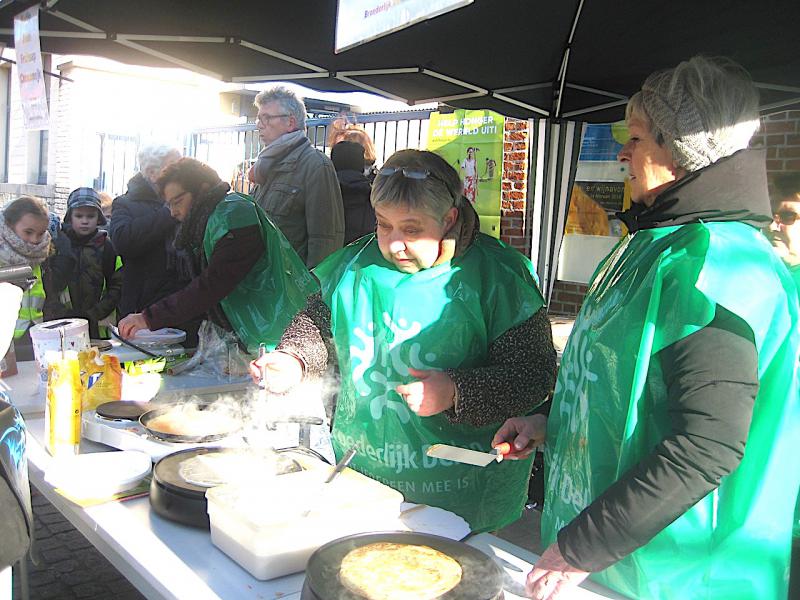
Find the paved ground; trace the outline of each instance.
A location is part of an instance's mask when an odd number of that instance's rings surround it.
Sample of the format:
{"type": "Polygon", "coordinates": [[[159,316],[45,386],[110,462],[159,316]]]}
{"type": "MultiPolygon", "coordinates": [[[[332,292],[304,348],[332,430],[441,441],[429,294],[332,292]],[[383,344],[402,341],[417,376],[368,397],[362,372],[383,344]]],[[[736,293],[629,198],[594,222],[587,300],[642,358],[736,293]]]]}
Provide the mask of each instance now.
{"type": "MultiPolygon", "coordinates": [[[[38,547],[41,560],[39,566],[35,566],[28,559],[28,569],[30,600],[140,600],[144,598],[42,495],[32,487],[32,499],[38,547]]],[[[535,552],[540,552],[539,523],[539,512],[531,509],[526,511],[520,520],[498,532],[499,536],[517,545],[535,552]]],[[[14,570],[14,600],[22,599],[19,570],[14,570]]]]}
{"type": "MultiPolygon", "coordinates": [[[[31,600],[137,600],[144,598],[56,509],[35,489],[31,489],[40,565],[35,567],[28,559],[29,592],[31,600]]],[[[14,600],[22,599],[18,567],[14,572],[14,600]]]]}

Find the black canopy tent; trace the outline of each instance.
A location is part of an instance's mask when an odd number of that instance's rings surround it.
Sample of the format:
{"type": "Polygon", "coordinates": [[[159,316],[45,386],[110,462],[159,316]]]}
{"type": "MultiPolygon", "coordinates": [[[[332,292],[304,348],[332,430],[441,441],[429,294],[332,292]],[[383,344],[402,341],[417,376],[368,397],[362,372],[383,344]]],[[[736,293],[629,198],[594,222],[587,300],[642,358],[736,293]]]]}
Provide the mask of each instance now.
{"type": "MultiPolygon", "coordinates": [[[[330,91],[368,91],[410,103],[436,101],[464,108],[488,108],[517,118],[535,118],[529,190],[534,257],[545,291],[551,288],[581,131],[580,122],[607,122],[621,118],[627,98],[651,71],[671,66],[696,53],[729,56],[747,67],[760,89],[764,112],[800,107],[800,57],[796,40],[800,17],[798,0],[723,0],[655,2],[640,0],[476,0],[472,4],[335,55],[334,50],[336,0],[260,1],[164,0],[46,0],[40,4],[41,43],[44,52],[97,55],[135,64],[189,69],[236,83],[292,80],[314,89],[330,91]]],[[[33,3],[28,0],[0,0],[0,42],[13,47],[13,16],[33,3]]]]}

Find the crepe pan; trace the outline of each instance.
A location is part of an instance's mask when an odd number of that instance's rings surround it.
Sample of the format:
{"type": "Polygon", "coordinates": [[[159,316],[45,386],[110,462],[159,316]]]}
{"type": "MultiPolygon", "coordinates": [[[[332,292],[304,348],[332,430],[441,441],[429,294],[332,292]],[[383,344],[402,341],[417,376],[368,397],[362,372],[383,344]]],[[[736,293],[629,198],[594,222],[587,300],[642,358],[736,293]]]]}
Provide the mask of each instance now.
{"type": "Polygon", "coordinates": [[[478,549],[461,542],[434,535],[411,532],[380,532],[353,535],[341,538],[328,543],[316,550],[309,559],[306,570],[306,576],[300,600],[364,600],[364,598],[349,591],[339,582],[339,570],[343,559],[350,551],[369,544],[385,542],[428,546],[443,553],[459,562],[462,568],[462,578],[459,584],[444,594],[440,595],[437,600],[499,600],[503,598],[503,573],[500,567],[488,556],[478,549]]]}
{"type": "Polygon", "coordinates": [[[146,402],[124,401],[112,401],[98,405],[95,410],[96,414],[100,417],[104,419],[116,421],[137,421],[141,415],[153,409],[154,405],[146,402]]]}
{"type": "MultiPolygon", "coordinates": [[[[222,430],[206,435],[177,434],[160,431],[156,429],[152,429],[149,425],[154,419],[163,415],[180,405],[170,404],[161,406],[143,413],[139,418],[139,422],[147,431],[151,435],[159,439],[170,442],[185,443],[203,443],[217,441],[241,430],[241,422],[234,410],[216,408],[212,409],[226,415],[234,417],[236,424],[235,428],[222,430]]],[[[208,410],[213,404],[201,404],[196,406],[200,410],[208,410]]]]}
{"type": "MultiPolygon", "coordinates": [[[[168,455],[160,459],[153,468],[149,498],[150,503],[155,512],[164,518],[183,524],[205,529],[209,529],[209,519],[205,494],[208,487],[194,484],[185,480],[180,473],[181,464],[185,461],[200,455],[217,453],[238,452],[239,450],[219,447],[188,448],[168,455]]],[[[280,474],[302,470],[301,465],[290,455],[302,449],[284,449],[277,452],[284,470],[280,474]]]]}

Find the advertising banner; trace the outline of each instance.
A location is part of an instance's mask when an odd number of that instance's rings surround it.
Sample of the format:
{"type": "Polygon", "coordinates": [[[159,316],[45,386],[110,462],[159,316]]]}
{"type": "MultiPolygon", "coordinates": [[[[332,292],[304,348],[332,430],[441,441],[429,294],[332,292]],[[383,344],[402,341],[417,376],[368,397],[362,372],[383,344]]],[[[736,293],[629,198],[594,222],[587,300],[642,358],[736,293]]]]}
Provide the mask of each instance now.
{"type": "Polygon", "coordinates": [[[338,53],[363,43],[402,29],[421,21],[464,6],[473,2],[473,0],[339,0],[337,14],[335,52],[338,53]]]}
{"type": "Polygon", "coordinates": [[[29,130],[40,130],[49,128],[49,115],[40,46],[39,33],[38,4],[14,16],[14,33],[21,102],[23,110],[25,128],[29,130]]]}
{"type": "Polygon", "coordinates": [[[428,149],[440,155],[457,170],[462,180],[464,196],[472,203],[480,217],[481,231],[499,239],[500,233],[501,184],[502,176],[504,116],[489,110],[467,110],[461,109],[448,114],[434,113],[430,115],[428,134],[428,149]]]}
{"type": "Polygon", "coordinates": [[[630,207],[630,188],[628,183],[627,166],[619,162],[617,156],[629,136],[624,122],[609,124],[589,124],[585,129],[576,174],[576,179],[572,190],[558,266],[558,279],[587,284],[599,262],[611,251],[621,237],[627,234],[627,230],[615,214],[630,207]]]}

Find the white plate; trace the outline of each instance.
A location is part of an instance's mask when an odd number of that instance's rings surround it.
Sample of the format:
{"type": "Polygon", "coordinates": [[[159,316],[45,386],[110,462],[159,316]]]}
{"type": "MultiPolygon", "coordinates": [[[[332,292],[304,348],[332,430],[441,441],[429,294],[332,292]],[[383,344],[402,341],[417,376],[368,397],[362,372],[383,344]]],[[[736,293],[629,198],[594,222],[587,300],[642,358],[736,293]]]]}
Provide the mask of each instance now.
{"type": "Polygon", "coordinates": [[[140,451],[127,450],[116,452],[103,452],[61,457],[53,460],[45,473],[45,480],[55,487],[63,489],[68,494],[82,498],[103,498],[132,489],[150,472],[152,465],[150,456],[140,451]]]}
{"type": "MultiPolygon", "coordinates": [[[[146,329],[139,329],[130,341],[134,343],[147,346],[165,346],[179,344],[186,339],[186,332],[175,328],[164,328],[153,331],[146,329]]],[[[115,333],[119,334],[118,329],[114,328],[115,333]]]]}

